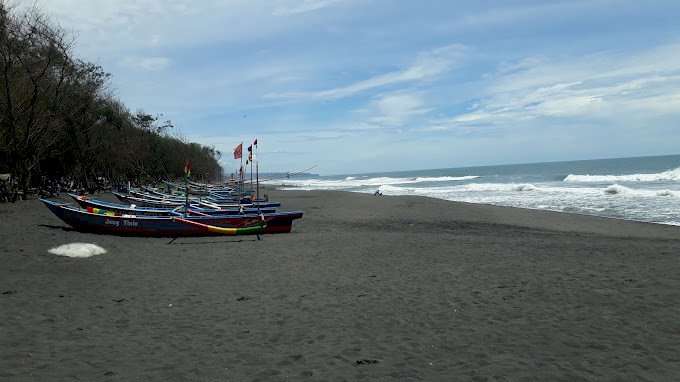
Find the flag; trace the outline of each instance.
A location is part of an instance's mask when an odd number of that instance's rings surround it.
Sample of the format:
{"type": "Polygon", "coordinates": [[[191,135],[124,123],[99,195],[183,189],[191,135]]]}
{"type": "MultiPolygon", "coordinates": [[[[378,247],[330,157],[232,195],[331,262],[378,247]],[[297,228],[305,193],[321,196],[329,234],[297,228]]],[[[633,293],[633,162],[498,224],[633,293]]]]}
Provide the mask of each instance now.
{"type": "Polygon", "coordinates": [[[249,153],[248,158],[249,161],[252,161],[252,145],[247,148],[247,149],[249,153]]]}
{"type": "MultiPolygon", "coordinates": [[[[257,145],[258,141],[256,138],[255,141],[254,140],[253,144],[255,147],[255,148],[257,152],[257,145]]],[[[251,152],[252,157],[251,156],[251,161],[256,159],[255,155],[254,154],[253,156],[251,152]]]]}
{"type": "Polygon", "coordinates": [[[191,172],[191,165],[189,161],[187,160],[184,165],[184,170],[186,177],[189,177],[191,172]]]}
{"type": "Polygon", "coordinates": [[[234,150],[234,159],[237,159],[242,158],[242,149],[243,143],[240,143],[234,150]]]}

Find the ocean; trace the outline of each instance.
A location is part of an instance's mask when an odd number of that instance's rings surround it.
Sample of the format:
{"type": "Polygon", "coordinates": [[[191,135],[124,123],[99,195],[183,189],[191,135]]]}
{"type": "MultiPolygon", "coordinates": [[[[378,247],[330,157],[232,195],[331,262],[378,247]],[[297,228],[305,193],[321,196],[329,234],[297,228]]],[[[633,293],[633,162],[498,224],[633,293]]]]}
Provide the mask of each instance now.
{"type": "Polygon", "coordinates": [[[294,175],[286,179],[276,179],[263,182],[284,189],[307,190],[340,190],[365,193],[380,191],[383,195],[418,195],[453,201],[457,201],[563,212],[674,225],[680,225],[680,155],[592,160],[440,169],[309,177],[294,175]]]}

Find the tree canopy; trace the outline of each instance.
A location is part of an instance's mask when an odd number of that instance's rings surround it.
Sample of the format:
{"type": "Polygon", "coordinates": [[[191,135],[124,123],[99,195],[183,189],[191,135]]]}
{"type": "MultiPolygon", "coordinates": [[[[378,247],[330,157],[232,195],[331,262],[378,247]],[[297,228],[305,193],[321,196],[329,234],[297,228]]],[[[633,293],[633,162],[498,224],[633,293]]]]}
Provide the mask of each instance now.
{"type": "Polygon", "coordinates": [[[160,116],[141,111],[132,112],[109,92],[110,76],[99,64],[75,58],[72,50],[76,39],[37,8],[20,9],[0,0],[0,173],[12,173],[24,189],[38,182],[40,178],[71,177],[87,188],[98,177],[104,177],[113,182],[130,180],[140,182],[183,177],[183,164],[188,159],[192,165],[192,174],[198,174],[202,179],[213,180],[221,178],[222,170],[218,162],[221,154],[213,147],[187,142],[178,135],[173,135],[173,124],[160,116]]]}

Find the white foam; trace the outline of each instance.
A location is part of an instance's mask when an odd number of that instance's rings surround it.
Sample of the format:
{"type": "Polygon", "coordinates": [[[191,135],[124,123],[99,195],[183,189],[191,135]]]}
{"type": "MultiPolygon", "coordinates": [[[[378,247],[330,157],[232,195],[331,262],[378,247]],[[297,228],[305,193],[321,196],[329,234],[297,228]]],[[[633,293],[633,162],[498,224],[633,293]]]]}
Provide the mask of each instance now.
{"type": "Polygon", "coordinates": [[[373,187],[385,185],[413,184],[425,182],[436,182],[463,181],[478,178],[478,176],[453,176],[431,177],[415,177],[411,178],[401,177],[400,178],[386,177],[358,178],[349,176],[344,179],[323,179],[317,178],[313,179],[293,180],[287,179],[283,181],[267,181],[262,183],[280,185],[286,189],[309,190],[335,190],[354,189],[364,187],[373,187]]]}
{"type": "Polygon", "coordinates": [[[566,182],[645,182],[668,181],[680,181],[680,168],[670,170],[659,173],[643,174],[615,175],[582,175],[570,174],[563,180],[566,182]]]}
{"type": "Polygon", "coordinates": [[[605,194],[612,195],[617,195],[641,198],[669,197],[680,197],[680,192],[666,189],[662,190],[642,189],[635,189],[624,186],[618,184],[614,184],[607,187],[603,190],[605,194]]]}
{"type": "Polygon", "coordinates": [[[513,191],[532,191],[536,190],[536,186],[535,186],[532,184],[521,184],[514,187],[513,186],[513,191]]]}
{"type": "Polygon", "coordinates": [[[614,184],[609,186],[604,189],[604,193],[607,194],[613,195],[625,193],[632,191],[630,188],[616,184],[614,184]]]}
{"type": "Polygon", "coordinates": [[[378,189],[382,194],[391,196],[404,195],[424,196],[447,200],[586,214],[680,225],[680,182],[680,169],[651,174],[615,175],[572,175],[563,181],[544,181],[532,179],[532,183],[521,177],[512,177],[517,183],[495,182],[481,182],[478,176],[444,177],[368,177],[356,176],[355,180],[345,178],[333,180],[320,178],[296,181],[285,180],[291,186],[284,189],[308,190],[329,189],[343,190],[373,194],[378,189]]]}
{"type": "Polygon", "coordinates": [[[455,181],[459,181],[470,180],[478,178],[478,176],[460,176],[456,177],[450,176],[444,176],[442,177],[418,177],[414,179],[414,182],[434,182],[455,181]]]}
{"type": "Polygon", "coordinates": [[[570,197],[576,201],[583,198],[595,197],[599,195],[617,195],[638,198],[673,197],[680,197],[680,191],[666,190],[634,189],[617,184],[613,184],[604,188],[596,187],[552,187],[545,185],[539,186],[529,183],[525,184],[511,183],[473,183],[453,186],[424,188],[392,185],[382,185],[378,190],[389,195],[418,195],[449,199],[448,195],[470,195],[470,202],[475,200],[471,198],[494,195],[503,198],[512,198],[514,193],[523,198],[520,194],[530,192],[538,197],[546,195],[570,197]]]}
{"type": "Polygon", "coordinates": [[[552,188],[542,187],[538,187],[533,184],[528,183],[524,184],[516,183],[472,183],[459,186],[455,186],[455,189],[461,191],[493,192],[533,191],[537,190],[548,191],[552,188]]]}
{"type": "Polygon", "coordinates": [[[94,244],[86,243],[71,243],[69,244],[65,244],[48,250],[49,253],[62,256],[81,258],[91,257],[91,256],[103,254],[107,252],[105,249],[94,244]]]}

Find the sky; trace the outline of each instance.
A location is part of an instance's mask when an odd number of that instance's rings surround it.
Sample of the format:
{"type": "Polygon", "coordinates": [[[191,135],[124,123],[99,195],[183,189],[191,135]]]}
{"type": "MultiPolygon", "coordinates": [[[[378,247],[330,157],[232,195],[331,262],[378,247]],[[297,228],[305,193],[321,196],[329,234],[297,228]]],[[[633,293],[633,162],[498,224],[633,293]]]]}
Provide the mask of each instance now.
{"type": "Polygon", "coordinates": [[[312,171],[324,175],[672,154],[680,154],[680,1],[568,0],[465,1],[451,0],[200,0],[37,0],[37,4],[59,24],[76,35],[75,56],[100,63],[111,76],[113,94],[134,111],[141,110],[173,121],[174,131],[189,140],[215,146],[223,154],[221,161],[226,173],[237,171],[239,162],[233,159],[234,146],[257,139],[260,170],[297,172],[316,166],[312,171]]]}

